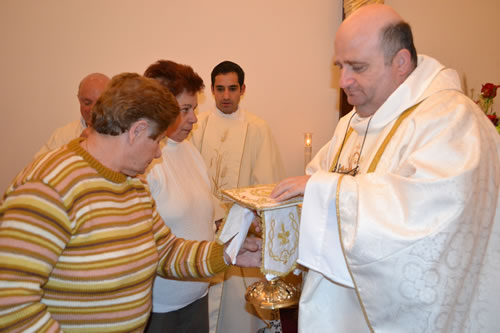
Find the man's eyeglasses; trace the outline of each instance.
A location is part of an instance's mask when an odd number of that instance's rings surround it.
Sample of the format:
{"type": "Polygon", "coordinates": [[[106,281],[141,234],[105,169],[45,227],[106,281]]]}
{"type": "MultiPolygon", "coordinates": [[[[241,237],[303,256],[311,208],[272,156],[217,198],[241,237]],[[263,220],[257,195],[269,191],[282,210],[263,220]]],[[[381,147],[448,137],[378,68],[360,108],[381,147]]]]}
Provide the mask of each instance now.
{"type": "Polygon", "coordinates": [[[357,175],[359,171],[359,165],[358,165],[355,167],[354,168],[345,170],[341,165],[337,165],[332,171],[334,173],[353,176],[353,177],[357,175]]]}
{"type": "Polygon", "coordinates": [[[334,173],[338,173],[340,174],[353,176],[353,177],[357,175],[359,171],[359,166],[360,158],[364,145],[368,131],[370,123],[373,117],[373,114],[368,121],[368,123],[365,132],[360,150],[358,156],[357,160],[356,167],[347,170],[338,163],[343,149],[350,123],[352,119],[356,113],[354,113],[349,120],[349,121],[346,128],[346,132],[344,135],[344,137],[341,145],[340,150],[336,164],[332,171],[334,173]]]}

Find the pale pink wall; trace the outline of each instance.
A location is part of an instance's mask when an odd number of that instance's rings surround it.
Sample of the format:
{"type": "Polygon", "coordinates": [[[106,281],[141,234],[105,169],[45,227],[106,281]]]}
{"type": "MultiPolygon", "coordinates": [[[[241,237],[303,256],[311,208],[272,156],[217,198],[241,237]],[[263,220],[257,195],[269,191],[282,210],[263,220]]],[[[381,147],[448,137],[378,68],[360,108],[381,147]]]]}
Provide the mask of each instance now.
{"type": "MultiPolygon", "coordinates": [[[[302,174],[303,162],[302,132],[313,131],[313,154],[330,138],[337,121],[337,72],[331,68],[334,33],[340,22],[341,0],[290,1],[168,0],[163,1],[107,0],[68,1],[56,0],[1,0],[0,5],[0,113],[0,149],[2,168],[0,175],[0,193],[5,188],[17,172],[26,164],[54,129],[78,117],[78,104],[75,96],[79,80],[89,72],[100,71],[112,75],[125,71],[141,72],[153,61],[164,58],[192,65],[208,85],[211,68],[221,60],[230,59],[240,63],[247,72],[247,94],[242,103],[249,110],[258,114],[270,123],[285,160],[288,175],[302,174]]],[[[478,91],[480,84],[489,81],[500,82],[499,54],[500,0],[470,0],[385,0],[404,16],[413,27],[418,51],[437,57],[443,64],[457,69],[469,87],[478,91]]],[[[212,106],[213,100],[207,88],[199,106],[202,111],[212,106]]]]}
{"type": "MultiPolygon", "coordinates": [[[[240,63],[247,73],[247,93],[242,103],[245,107],[268,121],[276,137],[284,158],[288,175],[297,175],[303,173],[303,132],[314,132],[314,153],[329,139],[337,121],[337,89],[333,88],[331,70],[333,37],[341,18],[341,5],[339,1],[325,0],[306,1],[272,0],[237,1],[221,0],[202,1],[198,0],[104,0],[69,1],[55,0],[1,0],[0,5],[0,41],[1,45],[0,82],[1,140],[2,172],[0,176],[0,192],[4,190],[14,176],[31,158],[54,129],[77,118],[79,114],[76,94],[79,80],[88,73],[99,71],[111,75],[126,71],[141,72],[156,59],[169,59],[191,65],[203,78],[209,88],[209,75],[213,66],[222,60],[230,59],[240,63]]],[[[199,107],[202,112],[214,104],[208,87],[199,107]]]]}
{"type": "MultiPolygon", "coordinates": [[[[414,37],[418,52],[433,56],[446,66],[455,69],[459,72],[464,90],[470,95],[473,88],[476,96],[480,91],[481,85],[487,82],[500,83],[500,0],[420,0],[416,1],[400,0],[386,0],[385,3],[396,9],[409,22],[413,29],[414,37]]],[[[500,100],[493,107],[500,113],[500,100]]]]}

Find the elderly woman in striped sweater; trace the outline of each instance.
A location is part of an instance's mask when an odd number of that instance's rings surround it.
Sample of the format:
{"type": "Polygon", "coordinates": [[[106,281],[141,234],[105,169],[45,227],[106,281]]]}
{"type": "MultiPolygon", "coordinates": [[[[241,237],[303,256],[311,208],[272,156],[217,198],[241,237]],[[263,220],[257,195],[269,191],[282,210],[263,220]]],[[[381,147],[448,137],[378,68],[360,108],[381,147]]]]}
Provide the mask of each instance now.
{"type": "MultiPolygon", "coordinates": [[[[16,332],[28,331],[45,332],[143,332],[151,310],[151,289],[156,274],[182,279],[210,276],[227,268],[224,247],[213,242],[182,240],[172,234],[159,215],[147,185],[135,176],[144,172],[151,161],[161,154],[159,143],[165,136],[165,131],[178,115],[179,109],[176,98],[154,80],[135,74],[127,73],[115,76],[94,107],[92,117],[93,128],[87,138],[78,138],[63,147],[39,156],[18,175],[7,190],[0,211],[0,330],[16,332]]],[[[260,259],[259,242],[248,240],[240,253],[238,264],[245,266],[258,266],[260,259]]]]}

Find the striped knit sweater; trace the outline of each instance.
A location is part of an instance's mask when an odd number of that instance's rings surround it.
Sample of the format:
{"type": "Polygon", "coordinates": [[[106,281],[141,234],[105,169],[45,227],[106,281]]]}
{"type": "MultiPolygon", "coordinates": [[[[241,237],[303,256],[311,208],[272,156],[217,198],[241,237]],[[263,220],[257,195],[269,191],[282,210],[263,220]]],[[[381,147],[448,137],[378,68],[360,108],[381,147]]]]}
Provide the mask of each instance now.
{"type": "Polygon", "coordinates": [[[107,169],[79,146],[83,139],[79,138],[61,148],[41,156],[19,174],[7,191],[0,209],[0,331],[18,332],[24,331],[43,332],[139,332],[143,330],[151,309],[151,289],[155,274],[178,278],[210,276],[225,269],[221,246],[212,242],[195,242],[176,238],[158,215],[148,189],[142,181],[107,169]]]}

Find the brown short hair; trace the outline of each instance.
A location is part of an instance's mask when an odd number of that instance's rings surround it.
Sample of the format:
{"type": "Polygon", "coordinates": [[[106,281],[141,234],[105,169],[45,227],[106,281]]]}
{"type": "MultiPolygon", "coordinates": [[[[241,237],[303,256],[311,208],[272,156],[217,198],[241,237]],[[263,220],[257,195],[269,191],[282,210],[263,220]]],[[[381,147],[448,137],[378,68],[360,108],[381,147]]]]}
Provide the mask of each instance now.
{"type": "Polygon", "coordinates": [[[152,126],[150,137],[155,139],[175,120],[179,113],[179,107],[175,97],[155,80],[147,78],[135,73],[123,73],[113,77],[107,88],[102,94],[94,106],[92,114],[92,126],[98,133],[116,136],[121,134],[127,131],[133,123],[141,119],[146,119],[152,126]]]}
{"type": "Polygon", "coordinates": [[[190,66],[176,63],[169,60],[159,60],[148,67],[145,72],[144,76],[157,80],[175,96],[177,96],[184,91],[193,94],[200,92],[205,87],[202,79],[190,66]]]}

